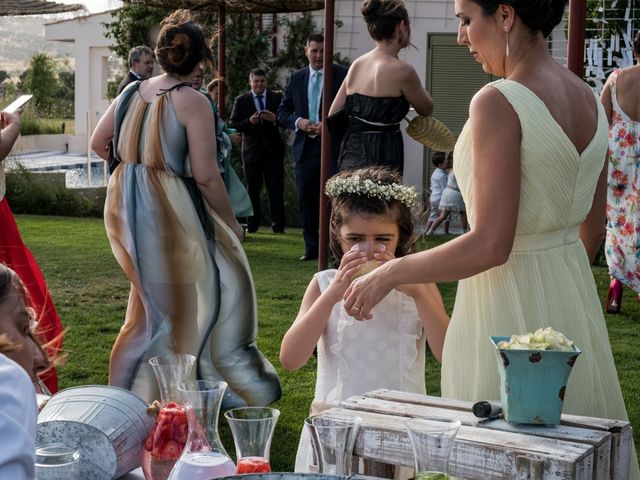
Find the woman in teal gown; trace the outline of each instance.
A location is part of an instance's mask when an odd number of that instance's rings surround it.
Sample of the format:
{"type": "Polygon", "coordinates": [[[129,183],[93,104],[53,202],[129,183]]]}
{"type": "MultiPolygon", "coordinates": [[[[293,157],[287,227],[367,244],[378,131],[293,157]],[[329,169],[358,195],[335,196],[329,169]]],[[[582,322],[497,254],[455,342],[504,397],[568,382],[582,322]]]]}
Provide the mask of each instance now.
{"type": "Polygon", "coordinates": [[[281,393],[278,377],[273,367],[256,347],[257,311],[254,287],[247,259],[241,245],[245,232],[235,218],[221,177],[216,165],[216,139],[212,134],[213,112],[207,98],[186,83],[199,63],[211,57],[201,29],[186,10],[178,10],[162,22],[156,49],[156,59],[166,73],[131,85],[115,100],[98,124],[92,138],[92,148],[103,158],[107,157],[107,146],[112,139],[121,162],[109,180],[104,214],[106,230],[115,256],[131,283],[131,289],[125,321],[112,349],[109,370],[109,384],[132,390],[147,401],[159,399],[157,383],[147,360],[156,355],[173,352],[193,354],[197,358],[193,374],[196,378],[226,381],[237,396],[249,405],[266,405],[278,399],[281,393]]]}

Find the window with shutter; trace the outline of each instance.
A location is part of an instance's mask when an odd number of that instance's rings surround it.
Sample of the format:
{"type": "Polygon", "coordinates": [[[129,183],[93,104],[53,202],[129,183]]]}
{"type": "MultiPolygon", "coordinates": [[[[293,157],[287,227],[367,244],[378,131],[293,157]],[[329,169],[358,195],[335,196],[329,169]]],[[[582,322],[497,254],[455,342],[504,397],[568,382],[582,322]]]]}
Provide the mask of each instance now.
{"type": "MultiPolygon", "coordinates": [[[[484,72],[481,65],[474,61],[467,48],[456,44],[456,34],[429,34],[428,38],[426,83],[435,105],[433,116],[443,122],[455,135],[459,134],[468,118],[468,108],[473,95],[485,84],[496,78],[484,72]]],[[[428,197],[430,178],[434,168],[431,162],[431,150],[425,147],[424,152],[425,165],[423,182],[425,193],[428,197]]]]}

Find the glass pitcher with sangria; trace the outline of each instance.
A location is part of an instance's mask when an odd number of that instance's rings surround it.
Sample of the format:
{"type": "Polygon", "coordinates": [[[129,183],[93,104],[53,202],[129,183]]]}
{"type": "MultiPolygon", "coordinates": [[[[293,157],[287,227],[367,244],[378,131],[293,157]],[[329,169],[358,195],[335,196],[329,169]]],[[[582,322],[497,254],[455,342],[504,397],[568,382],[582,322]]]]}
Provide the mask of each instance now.
{"type": "Polygon", "coordinates": [[[166,480],[185,447],[188,436],[188,425],[186,413],[181,401],[181,397],[177,387],[189,378],[195,359],[194,355],[182,354],[166,354],[151,358],[149,362],[156,376],[160,390],[160,402],[155,402],[150,409],[155,409],[157,413],[156,421],[144,443],[141,459],[143,473],[146,480],[166,480]]]}

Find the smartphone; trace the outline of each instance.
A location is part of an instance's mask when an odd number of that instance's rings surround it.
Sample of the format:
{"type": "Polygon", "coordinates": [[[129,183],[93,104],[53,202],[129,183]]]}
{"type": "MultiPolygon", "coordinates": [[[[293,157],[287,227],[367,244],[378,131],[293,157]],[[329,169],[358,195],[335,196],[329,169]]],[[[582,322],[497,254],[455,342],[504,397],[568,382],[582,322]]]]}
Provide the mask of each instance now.
{"type": "Polygon", "coordinates": [[[8,113],[13,113],[23,107],[26,103],[32,99],[33,95],[22,95],[15,100],[9,105],[5,108],[1,110],[8,113]]]}

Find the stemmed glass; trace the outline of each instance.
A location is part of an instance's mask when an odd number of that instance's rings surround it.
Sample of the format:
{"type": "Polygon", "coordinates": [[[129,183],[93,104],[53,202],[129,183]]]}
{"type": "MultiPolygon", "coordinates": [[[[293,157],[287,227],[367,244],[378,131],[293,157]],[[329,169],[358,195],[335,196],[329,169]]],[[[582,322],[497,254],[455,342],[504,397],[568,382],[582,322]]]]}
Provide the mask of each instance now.
{"type": "Polygon", "coordinates": [[[462,422],[455,420],[447,420],[439,421],[415,418],[409,420],[404,424],[412,446],[416,473],[415,480],[439,480],[448,478],[448,466],[452,445],[462,422]]]}

